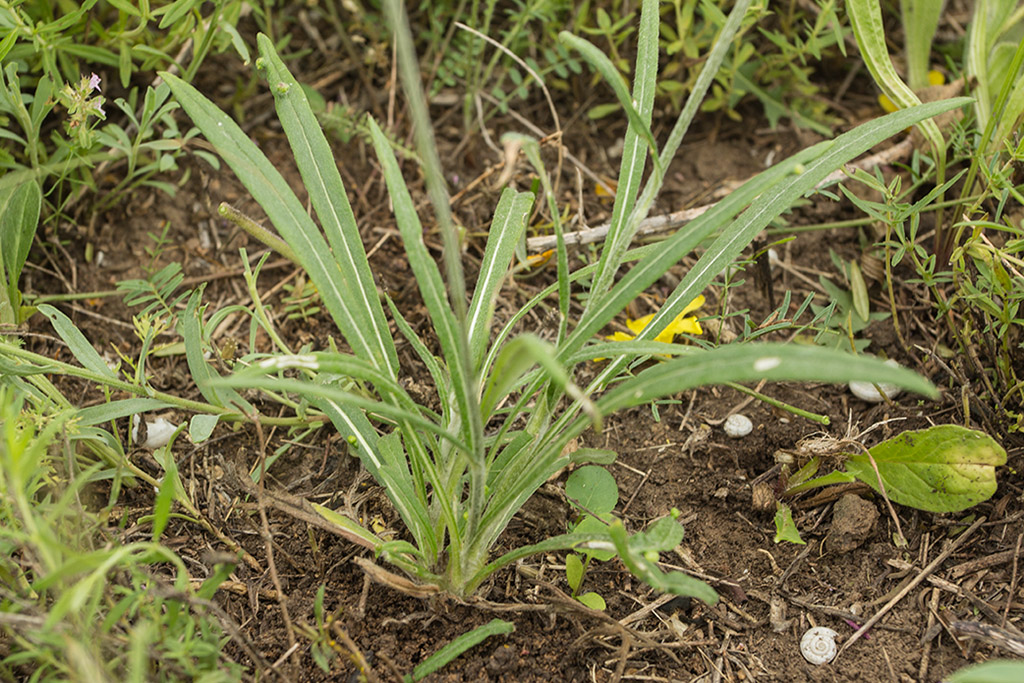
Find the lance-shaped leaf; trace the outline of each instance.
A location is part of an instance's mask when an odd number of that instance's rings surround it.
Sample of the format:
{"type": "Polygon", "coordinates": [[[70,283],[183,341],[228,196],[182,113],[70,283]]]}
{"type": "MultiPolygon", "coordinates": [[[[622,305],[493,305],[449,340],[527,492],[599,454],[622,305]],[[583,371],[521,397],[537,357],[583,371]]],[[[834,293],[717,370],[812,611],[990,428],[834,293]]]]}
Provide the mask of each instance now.
{"type": "Polygon", "coordinates": [[[526,219],[534,200],[533,193],[515,191],[507,187],[501,195],[489,232],[483,260],[467,318],[467,335],[473,367],[479,367],[484,358],[490,336],[490,326],[498,293],[505,278],[517,244],[522,236],[526,219]]]}
{"type": "Polygon", "coordinates": [[[352,288],[345,284],[346,275],[339,267],[319,230],[281,175],[265,156],[231,118],[189,84],[169,73],[159,73],[191,119],[264,210],[281,235],[290,246],[317,289],[328,312],[355,353],[393,374],[397,363],[381,345],[374,330],[360,312],[354,300],[348,299],[352,288]]]}
{"type": "Polygon", "coordinates": [[[264,69],[273,94],[278,115],[292,150],[306,190],[323,228],[335,260],[343,275],[339,286],[355,322],[363,327],[376,356],[387,359],[393,375],[397,368],[397,356],[354,216],[331,149],[301,87],[274,50],[272,40],[260,33],[257,38],[259,53],[258,68],[264,69]]]}

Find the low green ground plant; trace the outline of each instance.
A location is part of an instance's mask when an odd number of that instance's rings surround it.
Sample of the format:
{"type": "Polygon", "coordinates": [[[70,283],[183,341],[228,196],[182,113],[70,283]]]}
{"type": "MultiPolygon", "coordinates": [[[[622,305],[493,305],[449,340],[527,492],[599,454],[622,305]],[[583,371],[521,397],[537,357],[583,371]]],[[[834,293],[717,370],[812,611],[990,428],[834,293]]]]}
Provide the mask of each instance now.
{"type": "MultiPolygon", "coordinates": [[[[737,107],[742,99],[752,97],[759,102],[770,125],[775,128],[782,118],[789,118],[798,126],[829,136],[836,119],[829,111],[813,78],[816,66],[830,54],[845,54],[844,33],[848,30],[833,0],[816,0],[813,10],[791,3],[787,6],[757,2],[752,4],[734,41],[734,48],[726,58],[702,107],[702,111],[723,112],[732,119],[740,119],[737,107]]],[[[668,59],[657,85],[659,95],[674,112],[680,110],[700,71],[700,55],[708,50],[727,19],[721,3],[704,0],[674,0],[661,6],[660,41],[668,59]]],[[[576,14],[575,30],[589,37],[606,50],[618,71],[628,77],[631,65],[622,52],[622,46],[636,28],[637,5],[614,3],[607,9],[601,3],[585,3],[576,14]]],[[[617,103],[609,102],[596,105],[588,112],[592,119],[615,113],[617,103]]]]}
{"type": "Polygon", "coordinates": [[[61,3],[0,0],[0,217],[0,245],[5,261],[0,283],[6,293],[0,299],[0,324],[20,324],[32,310],[23,306],[17,280],[38,226],[67,215],[82,196],[98,190],[97,168],[116,170],[120,178],[90,209],[103,212],[132,188],[151,186],[173,194],[177,184],[166,180],[191,134],[179,129],[171,113],[177,106],[168,100],[169,90],[155,83],[155,70],[174,68],[187,80],[193,79],[209,53],[233,48],[247,60],[249,51],[234,27],[247,3],[242,0],[215,3],[211,9],[197,0],[135,3],[88,0],[61,3]],[[125,97],[111,97],[103,94],[115,89],[110,80],[117,82],[125,97]]]}
{"type": "MultiPolygon", "coordinates": [[[[1020,253],[1024,244],[1024,228],[1011,209],[1022,201],[1020,165],[1024,157],[1024,144],[1013,132],[1024,116],[1024,44],[1018,39],[1024,30],[1024,11],[1017,4],[985,1],[976,3],[965,42],[963,63],[948,65],[963,76],[975,99],[973,106],[961,121],[949,121],[940,129],[934,121],[917,124],[926,145],[912,158],[909,187],[903,187],[899,177],[885,183],[880,176],[857,171],[854,178],[881,200],[868,201],[844,190],[847,197],[884,229],[884,237],[877,245],[886,267],[890,305],[897,334],[906,347],[906,339],[896,307],[892,273],[903,264],[914,273],[905,282],[925,288],[943,328],[944,355],[963,390],[983,397],[999,408],[1000,416],[989,427],[994,430],[1019,430],[1024,423],[1024,380],[1018,370],[1024,349],[1021,333],[1024,290],[1020,253]],[[937,220],[933,246],[922,244],[922,214],[932,212],[937,220]],[[976,385],[968,390],[968,375],[979,377],[976,385]],[[958,199],[945,202],[946,194],[956,191],[958,199]]],[[[913,89],[924,85],[941,3],[934,0],[906,0],[901,4],[907,56],[907,83],[898,75],[889,57],[878,4],[856,0],[847,6],[862,55],[879,87],[897,106],[908,106],[921,101],[913,89]]]]}
{"type": "Polygon", "coordinates": [[[6,642],[0,665],[0,678],[7,680],[94,680],[159,681],[187,678],[214,681],[237,680],[243,669],[223,653],[228,638],[209,600],[236,565],[233,557],[221,558],[205,580],[194,585],[182,559],[159,541],[171,517],[170,476],[161,483],[152,514],[140,521],[152,528],[148,540],[119,541],[121,530],[106,523],[119,501],[116,487],[108,484],[124,476],[102,461],[79,459],[79,442],[67,438],[80,411],[55,405],[28,383],[7,375],[0,385],[0,519],[0,637],[6,642]],[[92,505],[104,487],[110,495],[92,505]]]}
{"type": "Polygon", "coordinates": [[[492,335],[494,304],[535,198],[507,187],[496,209],[476,287],[468,297],[454,230],[411,44],[397,7],[389,3],[399,38],[399,68],[413,120],[428,190],[445,243],[444,278],[423,244],[422,228],[391,146],[372,118],[369,124],[403,241],[443,355],[437,359],[386,296],[378,295],[333,156],[300,87],[266,37],[260,37],[258,67],[268,80],[279,115],[326,239],[270,163],[231,120],[192,87],[169,74],[164,77],[185,111],[257,200],[309,276],[350,351],[257,354],[241,359],[234,374],[219,378],[207,368],[196,379],[208,394],[252,386],[278,395],[297,394],[328,416],[372,475],[384,486],[412,540],[384,540],[338,511],[317,508],[352,538],[421,582],[463,597],[471,596],[497,569],[531,553],[579,547],[614,551],[630,570],[659,589],[715,600],[714,593],[698,581],[657,568],[657,552],[677,544],[683,529],[669,516],[631,537],[619,521],[589,533],[569,533],[492,558],[490,552],[513,515],[543,482],[575,459],[564,446],[612,413],[706,383],[768,378],[844,381],[855,377],[891,381],[928,393],[928,385],[915,375],[864,357],[837,356],[824,349],[770,345],[735,345],[707,351],[652,341],[764,226],[841,163],[914,121],[963,104],[965,100],[936,103],[886,117],[794,156],[741,188],[704,217],[656,248],[627,249],[634,230],[650,207],[673,155],[728,49],[748,6],[738,2],[676,127],[660,150],[650,130],[658,52],[658,3],[648,1],[641,16],[633,93],[629,93],[604,53],[580,38],[564,33],[560,39],[609,79],[629,122],[610,233],[597,264],[570,273],[564,242],[558,248],[559,280],[492,335]],[[650,323],[630,342],[594,342],[596,334],[675,262],[711,234],[720,235],[650,323]],[[436,410],[415,402],[397,379],[399,367],[384,309],[429,370],[438,393],[436,410]],[[529,309],[557,291],[560,322],[552,342],[512,331],[529,309]],[[607,389],[629,362],[653,353],[682,356],[647,369],[607,389]],[[586,388],[575,386],[573,368],[595,358],[611,359],[586,388]],[[569,319],[570,291],[582,277],[590,278],[586,308],[579,318],[569,319]],[[651,177],[641,193],[641,176],[650,159],[651,177]],[[621,265],[636,262],[620,279],[621,265]]]}

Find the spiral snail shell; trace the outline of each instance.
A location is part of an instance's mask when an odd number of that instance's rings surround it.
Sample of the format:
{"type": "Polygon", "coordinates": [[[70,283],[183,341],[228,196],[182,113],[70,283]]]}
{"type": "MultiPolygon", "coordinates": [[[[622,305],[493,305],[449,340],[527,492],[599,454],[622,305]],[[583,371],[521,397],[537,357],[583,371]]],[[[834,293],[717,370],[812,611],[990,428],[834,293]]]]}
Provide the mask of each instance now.
{"type": "Polygon", "coordinates": [[[828,664],[836,657],[838,648],[836,644],[837,632],[829,628],[823,627],[815,627],[806,631],[801,639],[800,646],[801,655],[809,662],[816,665],[828,664]]]}

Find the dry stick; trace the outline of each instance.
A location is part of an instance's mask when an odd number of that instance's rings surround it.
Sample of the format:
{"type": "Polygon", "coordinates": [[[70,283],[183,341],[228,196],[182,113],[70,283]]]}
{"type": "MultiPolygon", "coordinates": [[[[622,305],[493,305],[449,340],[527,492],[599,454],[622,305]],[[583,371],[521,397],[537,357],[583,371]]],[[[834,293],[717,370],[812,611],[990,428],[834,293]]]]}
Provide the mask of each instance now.
{"type": "MultiPolygon", "coordinates": [[[[648,218],[641,222],[636,234],[638,236],[665,232],[675,229],[696,218],[717,205],[718,202],[665,215],[648,218]]],[[[903,141],[878,153],[847,165],[846,168],[862,169],[866,170],[874,167],[892,162],[909,154],[914,147],[910,137],[903,141]]],[[[610,229],[610,223],[564,234],[565,244],[586,244],[602,241],[610,229]]],[[[527,239],[528,250],[532,252],[541,252],[556,246],[556,238],[552,236],[540,236],[527,239]]],[[[846,177],[844,169],[838,169],[827,176],[816,188],[820,188],[846,177]]]]}
{"type": "Polygon", "coordinates": [[[964,532],[948,545],[946,549],[920,572],[918,576],[888,602],[855,632],[840,648],[840,654],[855,642],[911,591],[932,573],[979,528],[986,518],[981,516],[964,532]]]}
{"type": "MultiPolygon", "coordinates": [[[[936,576],[928,576],[927,581],[939,589],[952,593],[955,596],[968,599],[977,610],[994,624],[1001,621],[999,613],[980,597],[962,586],[936,576]]],[[[1024,641],[1024,634],[1009,622],[1004,629],[1024,641]]],[[[912,568],[911,564],[900,560],[890,560],[886,563],[898,568],[912,568]]]]}
{"type": "Polygon", "coordinates": [[[278,593],[278,603],[280,607],[288,635],[290,648],[288,654],[295,651],[297,644],[294,628],[287,606],[287,600],[277,571],[273,547],[273,540],[266,511],[266,506],[264,496],[265,489],[266,461],[266,442],[262,427],[256,415],[252,417],[257,432],[257,437],[260,450],[260,476],[256,487],[257,505],[261,521],[261,530],[265,546],[267,564],[273,584],[278,593]]]}
{"type": "Polygon", "coordinates": [[[347,633],[337,621],[333,621],[330,626],[338,638],[356,661],[362,675],[371,683],[381,683],[381,679],[372,668],[359,648],[347,633]]]}
{"type": "Polygon", "coordinates": [[[970,622],[959,621],[951,623],[951,631],[958,637],[968,637],[978,639],[990,645],[997,647],[1020,657],[1024,657],[1024,640],[1014,635],[1008,630],[978,622],[970,622]]]}
{"type": "Polygon", "coordinates": [[[1008,613],[1013,602],[1013,598],[1016,591],[1018,576],[1018,558],[1020,553],[1022,540],[1024,534],[1019,534],[1014,553],[1013,565],[1012,570],[1010,586],[1008,592],[1006,604],[1004,608],[1000,626],[1006,629],[1007,625],[1008,613]]]}
{"type": "Polygon", "coordinates": [[[972,572],[993,567],[1020,556],[1020,549],[1005,551],[989,555],[965,562],[955,566],[951,570],[951,575],[954,579],[958,579],[972,572]]]}
{"type": "MultiPolygon", "coordinates": [[[[928,638],[924,645],[922,656],[919,668],[919,675],[918,680],[922,681],[926,681],[932,647],[934,642],[934,638],[928,638]]],[[[935,626],[940,590],[932,587],[929,608],[929,616],[925,634],[929,634],[935,626]]]]}

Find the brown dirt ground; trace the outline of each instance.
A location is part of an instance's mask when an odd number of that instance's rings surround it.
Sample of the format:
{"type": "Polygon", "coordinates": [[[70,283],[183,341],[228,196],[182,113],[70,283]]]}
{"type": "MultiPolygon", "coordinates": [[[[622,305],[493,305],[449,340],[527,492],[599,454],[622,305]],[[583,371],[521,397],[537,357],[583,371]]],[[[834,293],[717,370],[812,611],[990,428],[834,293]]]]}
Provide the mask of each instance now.
{"type": "MultiPolygon", "coordinates": [[[[219,427],[208,445],[182,448],[178,459],[201,511],[256,557],[262,571],[239,564],[233,591],[223,590],[216,600],[240,631],[228,654],[258,671],[237,640],[250,644],[288,680],[354,681],[360,678],[352,653],[357,649],[379,680],[392,681],[458,635],[497,616],[514,622],[514,634],[487,640],[428,679],[432,681],[936,681],[967,663],[1001,654],[989,644],[951,638],[948,624],[962,618],[1015,628],[1024,608],[1017,560],[1009,557],[1024,537],[1024,510],[1019,475],[1024,442],[998,433],[1011,455],[995,497],[970,512],[988,520],[924,582],[904,597],[872,631],[829,666],[813,667],[798,655],[799,636],[811,625],[830,626],[845,639],[901,585],[936,557],[949,537],[965,527],[964,515],[935,515],[897,508],[910,547],[899,549],[892,541],[893,523],[882,501],[866,496],[882,515],[860,546],[843,553],[829,547],[833,497],[798,506],[795,517],[808,545],[774,544],[772,515],[753,504],[751,481],[774,466],[773,454],[821,432],[840,438],[875,428],[860,440],[868,446],[900,431],[936,423],[963,423],[959,389],[926,354],[908,358],[893,336],[891,324],[878,323],[867,332],[875,347],[951,388],[937,404],[902,395],[893,405],[868,406],[840,388],[816,385],[766,385],[764,392],[832,419],[827,429],[748,399],[732,389],[708,388],[678,396],[673,403],[618,414],[586,442],[620,453],[612,470],[622,493],[618,511],[633,530],[678,507],[687,530],[683,546],[661,559],[709,581],[725,598],[715,609],[696,602],[638,612],[659,598],[614,561],[592,568],[585,581],[609,602],[606,614],[593,613],[567,599],[561,555],[540,556],[499,574],[480,593],[481,602],[467,605],[440,596],[422,601],[369,581],[351,560],[366,553],[328,533],[275,510],[270,519],[283,597],[271,585],[257,516],[230,473],[253,467],[259,453],[254,431],[219,427]],[[313,596],[326,583],[325,608],[350,639],[326,673],[315,666],[305,637],[292,653],[278,600],[286,602],[292,622],[313,623],[313,596]],[[741,407],[757,427],[742,441],[725,438],[720,421],[741,407]],[[978,570],[966,563],[998,560],[978,570]]],[[[105,216],[60,225],[43,238],[68,240],[62,248],[46,250],[44,269],[31,272],[25,289],[38,292],[103,290],[128,277],[141,277],[151,234],[170,222],[169,241],[157,263],[181,262],[190,283],[209,282],[204,299],[213,308],[246,301],[236,248],[261,248],[215,215],[216,204],[227,200],[255,217],[261,212],[230,175],[195,161],[176,198],[142,190],[105,216]],[[105,256],[100,268],[83,260],[87,241],[105,256]]],[[[806,134],[758,129],[753,109],[742,124],[710,117],[700,120],[674,164],[654,214],[703,203],[722,182],[743,179],[760,169],[770,152],[778,159],[811,142],[806,134]]],[[[358,140],[337,149],[379,280],[420,330],[427,323],[387,209],[382,182],[358,140]]],[[[356,495],[364,515],[394,526],[397,519],[380,490],[362,480],[358,467],[324,430],[306,447],[293,449],[272,467],[270,488],[321,502],[356,495]]],[[[860,254],[856,234],[852,230],[800,234],[781,250],[784,266],[774,274],[774,291],[805,294],[820,272],[836,277],[827,249],[851,258],[860,254]]],[[[129,313],[117,298],[62,305],[98,348],[137,349],[129,313]]],[[[509,527],[501,546],[510,549],[563,531],[570,511],[560,491],[564,476],[543,489],[509,527]]],[[[460,189],[498,163],[501,157],[476,142],[459,148],[458,111],[435,108],[445,161],[460,189]]],[[[622,124],[575,117],[566,134],[567,148],[604,176],[614,177],[615,162],[603,147],[622,124]]],[[[206,551],[223,547],[193,526],[174,523],[165,538],[202,579],[206,551]]],[[[484,182],[454,203],[457,218],[473,232],[486,223],[498,191],[484,182]]],[[[912,341],[931,349],[935,339],[929,311],[908,285],[900,293],[912,341]]],[[[154,386],[190,396],[196,394],[182,357],[154,359],[154,386]]],[[[276,165],[299,187],[280,128],[270,118],[251,131],[276,165]]],[[[333,330],[323,315],[283,325],[288,342],[322,349],[333,330]]],[[[509,284],[498,311],[505,316],[553,276],[550,267],[509,284]]],[[[748,310],[756,323],[771,311],[750,277],[731,294],[729,312],[748,310]]],[[[855,216],[850,206],[819,198],[790,218],[792,225],[855,216]]],[[[300,274],[272,258],[259,283],[263,292],[296,280],[300,274]]],[[[686,269],[684,262],[666,276],[637,307],[654,307],[686,269]]],[[[611,209],[585,186],[587,222],[598,225],[611,209]]],[[[125,515],[144,515],[152,501],[143,490],[127,493],[125,515]]],[[[425,375],[402,346],[403,365],[414,385],[425,375]]],[[[471,279],[483,242],[475,237],[465,255],[471,279]]],[[[235,326],[223,332],[248,351],[247,328],[235,326]]],[[[490,125],[493,139],[516,123],[497,118],[490,125]]],[[[68,385],[69,394],[99,400],[87,387],[68,385]]],[[[575,203],[576,190],[567,172],[563,199],[575,203]]],[[[32,337],[35,349],[59,351],[50,341],[32,337]]],[[[528,187],[529,173],[520,166],[512,181],[528,187]]],[[[541,109],[519,112],[544,126],[541,109]]],[[[270,433],[269,448],[280,446],[287,434],[270,433]]],[[[34,319],[32,331],[49,335],[46,325],[34,319]]],[[[708,291],[710,311],[722,292],[708,291]]],[[[280,287],[269,305],[282,307],[280,287]]],[[[543,334],[545,319],[530,322],[543,334]]],[[[736,333],[742,317],[728,323],[736,333]]]]}

